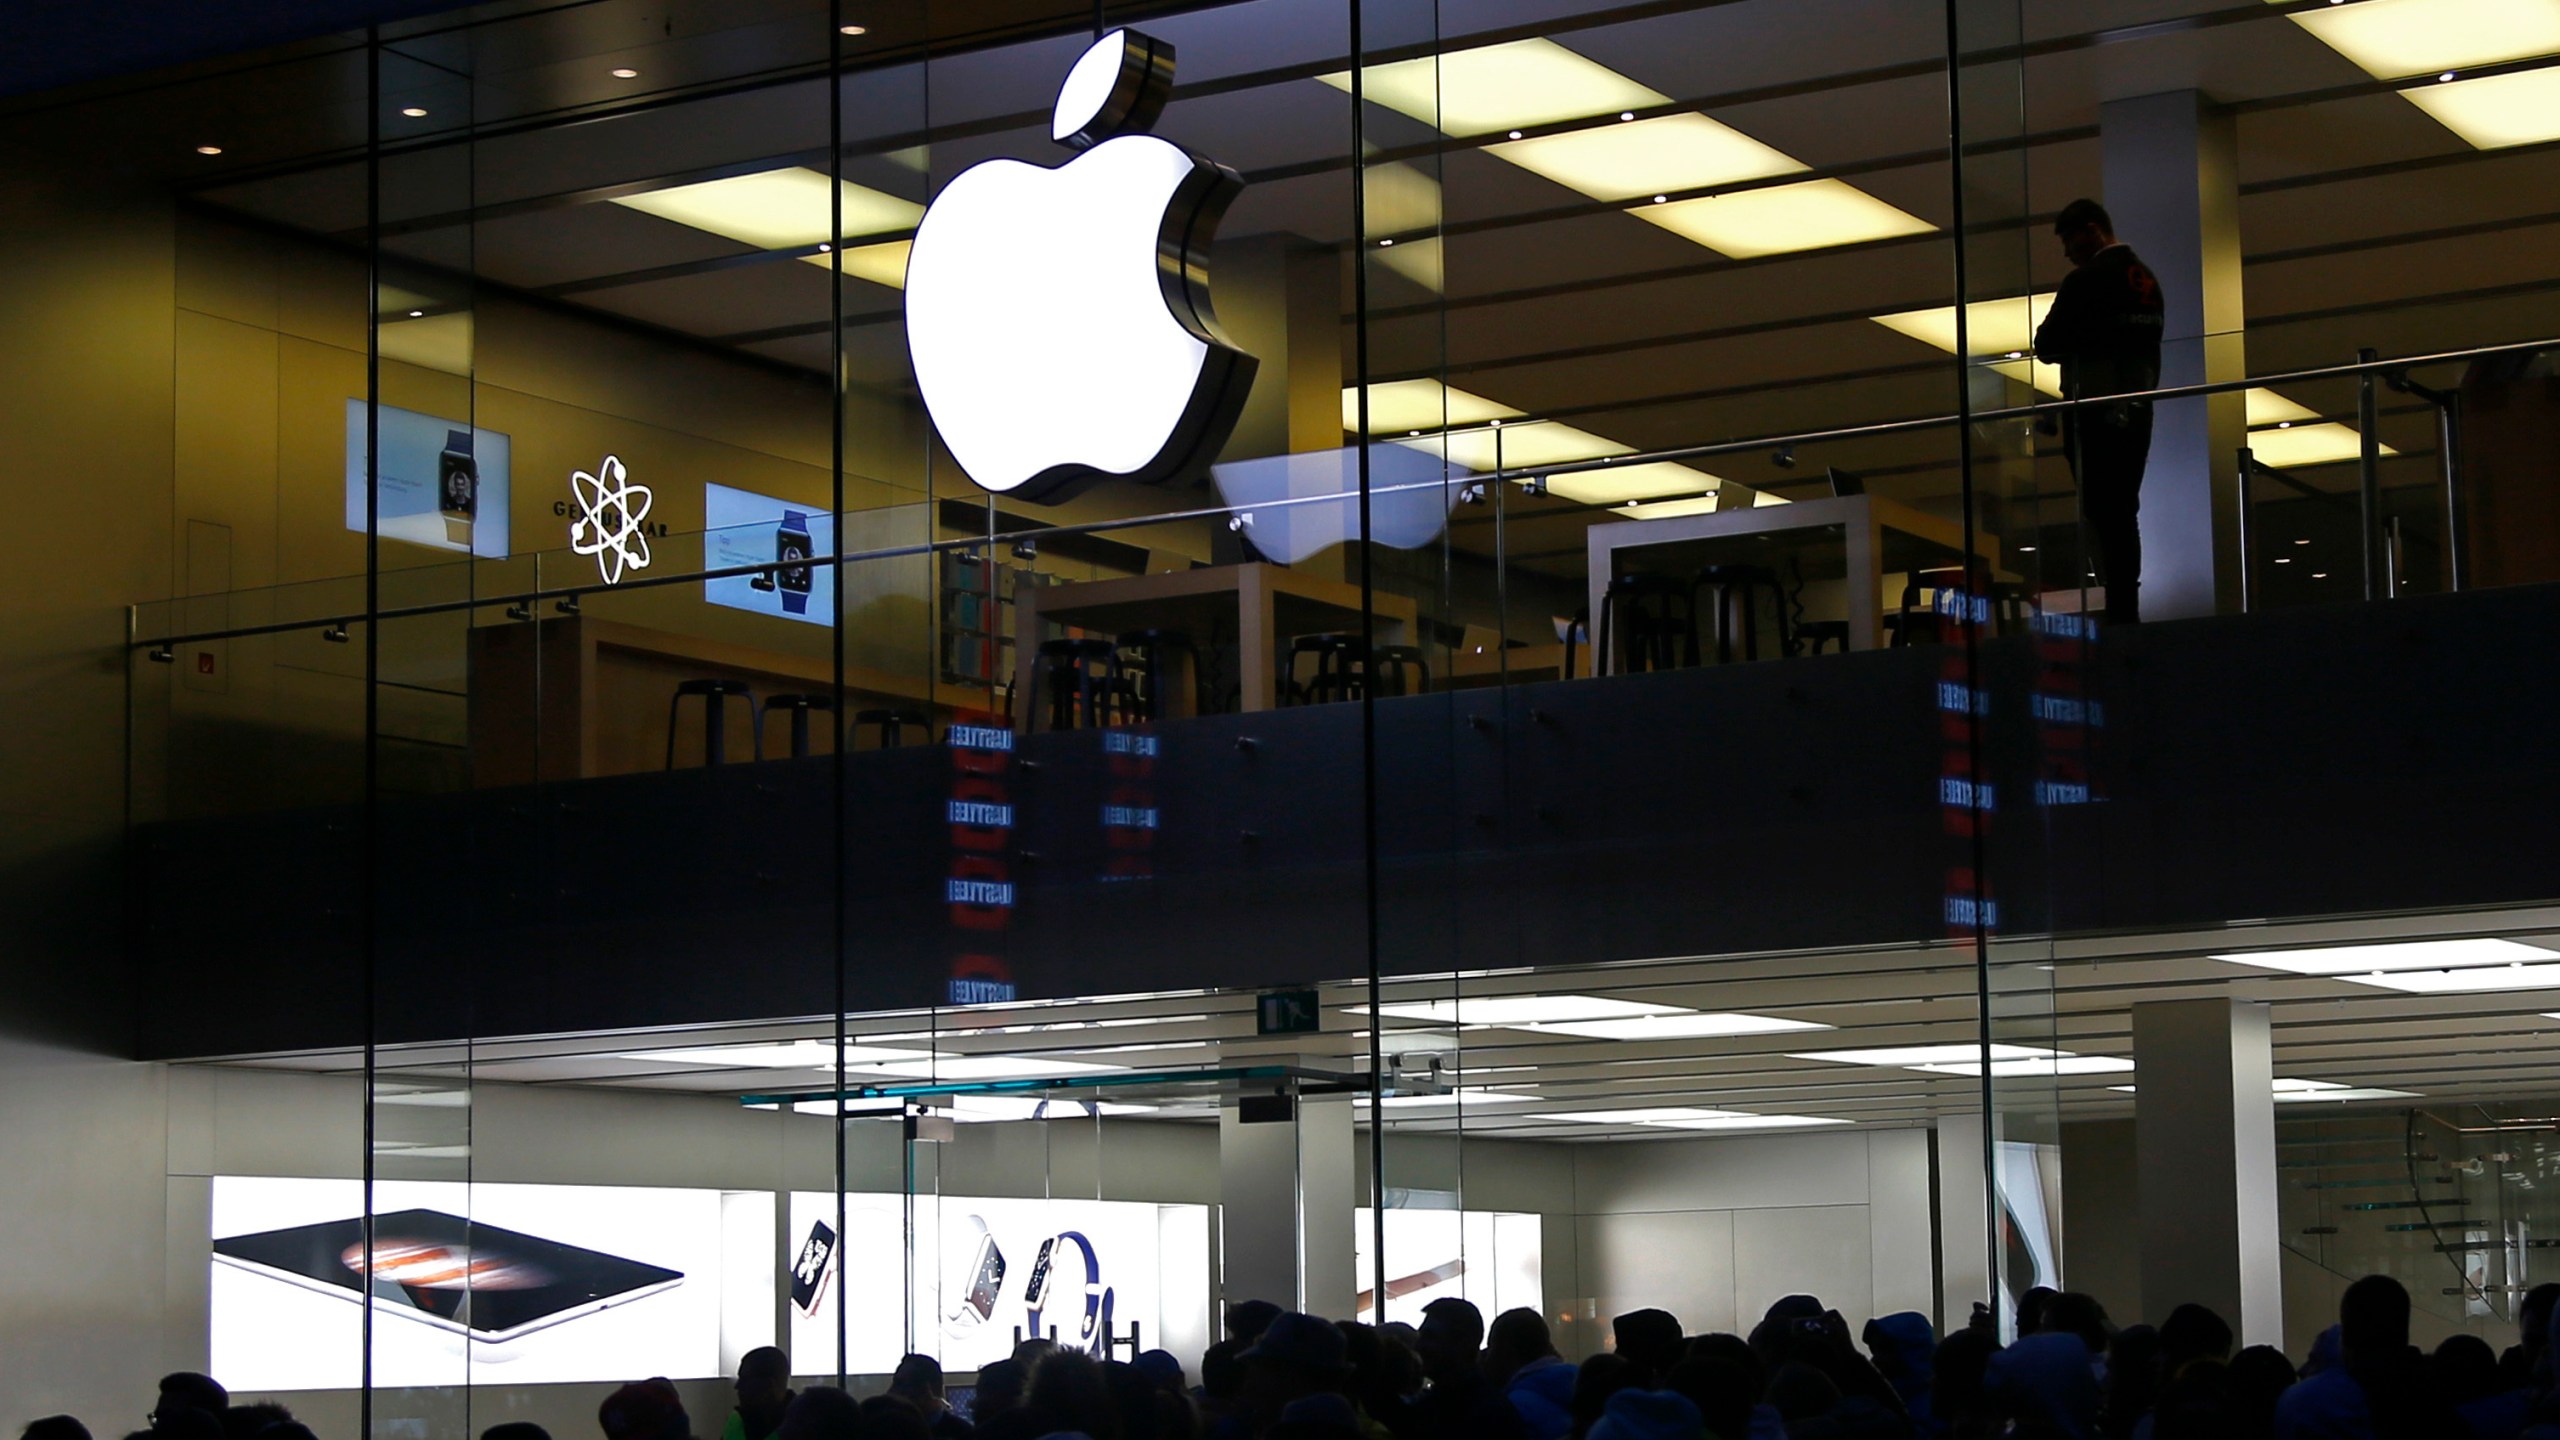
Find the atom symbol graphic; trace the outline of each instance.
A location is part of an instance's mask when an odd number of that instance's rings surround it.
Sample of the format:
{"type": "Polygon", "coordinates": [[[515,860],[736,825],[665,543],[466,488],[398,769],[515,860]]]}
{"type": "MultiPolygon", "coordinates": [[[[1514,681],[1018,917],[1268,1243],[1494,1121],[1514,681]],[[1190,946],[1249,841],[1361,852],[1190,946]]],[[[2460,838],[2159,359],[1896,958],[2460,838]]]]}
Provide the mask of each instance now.
{"type": "Polygon", "coordinates": [[[652,560],[647,536],[642,526],[654,499],[649,487],[628,482],[626,466],[616,457],[608,454],[598,468],[603,478],[581,471],[573,473],[571,487],[579,513],[569,529],[573,553],[596,557],[605,584],[617,584],[625,568],[635,571],[647,568],[652,560]]]}

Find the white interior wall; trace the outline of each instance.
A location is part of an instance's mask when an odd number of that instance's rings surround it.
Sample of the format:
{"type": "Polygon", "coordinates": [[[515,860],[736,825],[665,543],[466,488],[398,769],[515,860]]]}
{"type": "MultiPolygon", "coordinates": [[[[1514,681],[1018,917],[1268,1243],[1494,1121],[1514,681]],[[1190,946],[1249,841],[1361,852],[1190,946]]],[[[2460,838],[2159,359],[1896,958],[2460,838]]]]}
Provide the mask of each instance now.
{"type": "MultiPolygon", "coordinates": [[[[211,1178],[216,1175],[354,1176],[360,1172],[362,1086],[350,1078],[233,1067],[135,1065],[61,1058],[52,1076],[14,1056],[29,1081],[0,1090],[0,1121],[36,1142],[32,1163],[7,1167],[11,1214],[39,1217],[55,1262],[14,1264],[6,1300],[13,1423],[59,1409],[107,1420],[137,1408],[157,1373],[205,1364],[211,1178]]],[[[1927,1137],[1916,1131],[1569,1144],[1391,1136],[1391,1179],[1452,1181],[1467,1208],[1540,1213],[1545,1222],[1548,1311],[1572,1317],[1557,1337],[1571,1354],[1607,1348],[1607,1316],[1648,1305],[1672,1310],[1691,1330],[1744,1329],[1779,1295],[1812,1292],[1860,1326],[1869,1315],[1928,1305],[1927,1137]]],[[[835,1166],[832,1128],[821,1118],[746,1110],[723,1098],[482,1083],[472,1091],[470,1177],[483,1182],[824,1190],[835,1166]]],[[[960,1125],[952,1142],[920,1149],[919,1187],[955,1194],[1215,1203],[1219,1187],[1215,1127],[1118,1121],[1103,1125],[960,1125]]],[[[504,1419],[531,1419],[563,1434],[585,1434],[608,1385],[476,1386],[469,1395],[377,1395],[377,1415],[417,1416],[437,1432],[474,1433],[504,1419]]],[[[904,1178],[897,1128],[887,1123],[849,1128],[847,1161],[855,1188],[894,1191],[904,1178]]],[[[282,1397],[327,1437],[353,1433],[355,1396],[306,1392],[282,1397]]],[[[718,1380],[683,1384],[699,1429],[715,1427],[729,1402],[718,1380]]],[[[427,1162],[419,1178],[461,1178],[461,1161],[427,1162]]]]}

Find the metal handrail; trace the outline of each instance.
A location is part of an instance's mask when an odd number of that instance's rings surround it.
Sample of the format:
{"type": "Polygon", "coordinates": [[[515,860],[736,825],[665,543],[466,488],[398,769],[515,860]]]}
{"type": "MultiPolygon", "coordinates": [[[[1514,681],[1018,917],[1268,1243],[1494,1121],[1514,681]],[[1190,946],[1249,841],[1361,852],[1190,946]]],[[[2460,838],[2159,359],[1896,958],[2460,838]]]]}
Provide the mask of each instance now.
{"type": "MultiPolygon", "coordinates": [[[[2273,385],[2342,378],[2391,378],[2411,368],[2560,349],[2559,338],[2353,362],[2075,400],[2054,399],[1961,414],[1945,414],[1636,452],[1621,455],[1372,488],[1372,496],[1447,490],[1482,481],[1543,486],[1554,477],[1605,472],[1619,466],[1682,461],[1916,432],[1967,424],[2043,418],[2091,405],[2196,398],[2273,385]]],[[[716,569],[528,590],[364,611],[316,615],[296,620],[149,636],[140,634],[141,604],[128,607],[128,648],[162,652],[178,645],[286,633],[307,629],[469,612],[495,606],[520,608],[590,596],[769,574],[780,567],[770,561],[716,569]]],[[[1308,505],[1352,503],[1355,493],[1343,492],[1204,507],[910,544],[854,553],[812,556],[805,562],[811,569],[968,551],[1013,539],[1088,534],[1195,520],[1213,520],[1308,505]]],[[[1424,432],[1427,439],[1542,423],[1533,416],[1515,420],[1424,432]]],[[[199,596],[149,603],[174,604],[217,597],[199,596]]]]}

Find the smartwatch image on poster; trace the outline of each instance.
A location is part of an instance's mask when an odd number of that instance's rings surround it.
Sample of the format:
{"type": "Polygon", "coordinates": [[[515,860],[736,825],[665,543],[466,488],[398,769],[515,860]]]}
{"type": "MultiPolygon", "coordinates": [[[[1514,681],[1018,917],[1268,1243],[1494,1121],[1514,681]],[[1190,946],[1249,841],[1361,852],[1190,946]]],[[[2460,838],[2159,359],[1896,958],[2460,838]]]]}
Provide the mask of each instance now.
{"type": "Polygon", "coordinates": [[[805,1316],[816,1317],[822,1305],[827,1286],[835,1271],[838,1251],[837,1234],[831,1226],[822,1220],[814,1222],[793,1264],[791,1290],[792,1301],[805,1316]]]}
{"type": "Polygon", "coordinates": [[[1060,1343],[1100,1359],[1108,1358],[1115,1294],[1104,1282],[1092,1241],[1079,1232],[1067,1231],[1043,1243],[1026,1287],[1027,1333],[1035,1337],[1045,1336],[1043,1313],[1059,1296],[1055,1263],[1070,1248],[1081,1256],[1084,1274],[1082,1315],[1073,1339],[1062,1337],[1060,1343]]]}
{"type": "Polygon", "coordinates": [[[968,1230],[975,1236],[973,1241],[964,1241],[969,1259],[966,1268],[960,1272],[961,1296],[945,1319],[953,1331],[969,1331],[991,1319],[1002,1289],[1006,1268],[1006,1260],[982,1217],[974,1214],[968,1217],[968,1230]]]}
{"type": "Polygon", "coordinates": [[[473,450],[472,433],[468,430],[448,430],[447,443],[439,458],[439,504],[448,540],[469,547],[472,542],[479,484],[479,474],[473,450]]]}
{"type": "Polygon", "coordinates": [[[786,510],[776,536],[777,583],[785,613],[804,614],[808,606],[812,585],[812,570],[808,562],[812,553],[812,540],[805,511],[786,510]]]}

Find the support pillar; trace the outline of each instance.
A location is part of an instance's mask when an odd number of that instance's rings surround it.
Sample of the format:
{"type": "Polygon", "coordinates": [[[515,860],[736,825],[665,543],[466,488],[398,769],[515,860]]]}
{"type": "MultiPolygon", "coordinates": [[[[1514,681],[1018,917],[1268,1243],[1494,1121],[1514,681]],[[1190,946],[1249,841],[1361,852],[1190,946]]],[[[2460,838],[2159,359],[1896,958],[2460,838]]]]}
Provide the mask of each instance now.
{"type": "Polygon", "coordinates": [[[1974,1304],[1992,1302],[1994,1286],[1989,1236],[1989,1196],[1984,1155],[1985,1116],[1977,1109],[1938,1117],[1935,1123],[1936,1248],[1940,1289],[1938,1322],[1941,1335],[1961,1328],[1970,1320],[1974,1304]]]}
{"type": "Polygon", "coordinates": [[[2269,1008],[2265,1003],[2215,998],[2144,1003],[2131,1007],[2137,1082],[2135,1136],[2141,1239],[2142,1319],[2158,1324],[2180,1302],[2208,1305],[2233,1326],[2241,1345],[2284,1345],[2269,1008]]]}
{"type": "MultiPolygon", "coordinates": [[[[2210,105],[2198,91],[2178,91],[2103,103],[2100,112],[2104,199],[2120,239],[2130,245],[2161,283],[2165,308],[2161,384],[2170,387],[2246,377],[2235,125],[2229,113],[2210,105]]],[[[2237,610],[2240,594],[2237,451],[2246,434],[2244,400],[2236,392],[2159,404],[2139,515],[2144,557],[2142,612],[2146,619],[2171,619],[2237,610]]]]}
{"type": "Polygon", "coordinates": [[[1352,1315],[1355,1297],[1354,1130],[1350,1096],[1294,1097],[1285,1105],[1274,1096],[1249,1096],[1223,1104],[1220,1114],[1222,1292],[1226,1303],[1263,1298],[1295,1310],[1335,1317],[1352,1315]]]}

